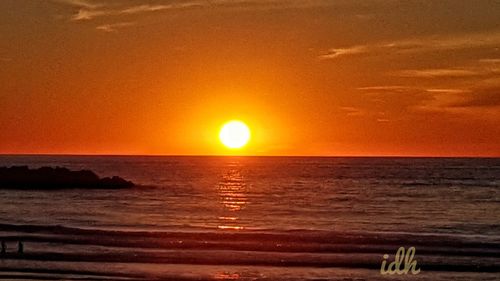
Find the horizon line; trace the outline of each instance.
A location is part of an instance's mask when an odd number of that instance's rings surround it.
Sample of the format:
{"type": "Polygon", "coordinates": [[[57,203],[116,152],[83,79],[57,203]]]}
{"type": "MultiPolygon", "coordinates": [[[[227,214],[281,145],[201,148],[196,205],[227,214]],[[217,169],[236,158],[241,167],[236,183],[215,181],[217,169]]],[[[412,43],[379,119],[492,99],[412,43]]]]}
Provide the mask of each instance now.
{"type": "Polygon", "coordinates": [[[401,155],[243,155],[211,154],[103,154],[95,153],[97,154],[89,153],[0,153],[0,157],[5,156],[49,156],[72,157],[76,156],[83,157],[264,157],[303,158],[500,158],[500,155],[496,156],[474,155],[401,155]]]}

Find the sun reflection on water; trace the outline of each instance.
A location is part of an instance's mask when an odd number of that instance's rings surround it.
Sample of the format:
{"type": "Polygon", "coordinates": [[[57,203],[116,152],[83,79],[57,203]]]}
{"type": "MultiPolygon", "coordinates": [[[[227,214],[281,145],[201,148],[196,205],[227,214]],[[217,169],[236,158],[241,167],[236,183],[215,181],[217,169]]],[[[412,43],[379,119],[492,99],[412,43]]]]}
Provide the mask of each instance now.
{"type": "Polygon", "coordinates": [[[219,272],[221,273],[218,273],[213,276],[214,278],[214,279],[231,280],[235,280],[240,279],[240,275],[237,273],[219,272]]]}
{"type": "Polygon", "coordinates": [[[240,224],[240,212],[244,209],[248,202],[247,193],[247,186],[241,172],[241,166],[236,163],[231,163],[223,173],[217,187],[218,190],[219,200],[222,206],[222,214],[218,217],[219,221],[218,229],[240,230],[245,228],[240,224]]]}

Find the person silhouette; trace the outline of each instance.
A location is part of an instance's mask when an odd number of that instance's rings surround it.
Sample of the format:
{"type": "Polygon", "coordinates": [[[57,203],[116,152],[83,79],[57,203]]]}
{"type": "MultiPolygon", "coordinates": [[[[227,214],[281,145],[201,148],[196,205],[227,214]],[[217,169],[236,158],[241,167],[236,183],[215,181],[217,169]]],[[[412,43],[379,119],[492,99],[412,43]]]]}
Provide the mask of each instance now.
{"type": "Polygon", "coordinates": [[[20,242],[19,240],[18,245],[18,254],[23,254],[24,250],[24,246],[21,240],[20,242]]]}

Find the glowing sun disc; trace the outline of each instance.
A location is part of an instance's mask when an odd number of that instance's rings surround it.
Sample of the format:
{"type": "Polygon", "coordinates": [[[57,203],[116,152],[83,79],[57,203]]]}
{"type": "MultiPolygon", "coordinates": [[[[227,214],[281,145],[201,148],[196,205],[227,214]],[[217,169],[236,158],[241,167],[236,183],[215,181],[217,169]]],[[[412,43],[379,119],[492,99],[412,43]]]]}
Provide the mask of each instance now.
{"type": "Polygon", "coordinates": [[[227,147],[231,149],[235,149],[240,148],[246,145],[250,139],[250,130],[248,126],[244,123],[240,121],[234,120],[228,122],[222,126],[219,135],[220,141],[227,147]]]}

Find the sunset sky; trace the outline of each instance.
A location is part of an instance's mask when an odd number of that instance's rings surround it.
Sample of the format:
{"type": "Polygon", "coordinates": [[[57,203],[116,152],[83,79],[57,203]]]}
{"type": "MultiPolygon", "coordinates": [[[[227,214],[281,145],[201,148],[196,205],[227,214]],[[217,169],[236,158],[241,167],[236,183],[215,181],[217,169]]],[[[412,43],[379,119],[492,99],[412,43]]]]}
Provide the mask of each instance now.
{"type": "Polygon", "coordinates": [[[460,0],[439,1],[351,0],[213,0],[209,1],[83,0],[0,0],[0,153],[120,154],[207,155],[232,153],[221,145],[218,138],[219,129],[227,120],[240,119],[252,129],[252,140],[239,154],[252,155],[336,155],[487,156],[500,156],[500,2],[460,0]]]}

